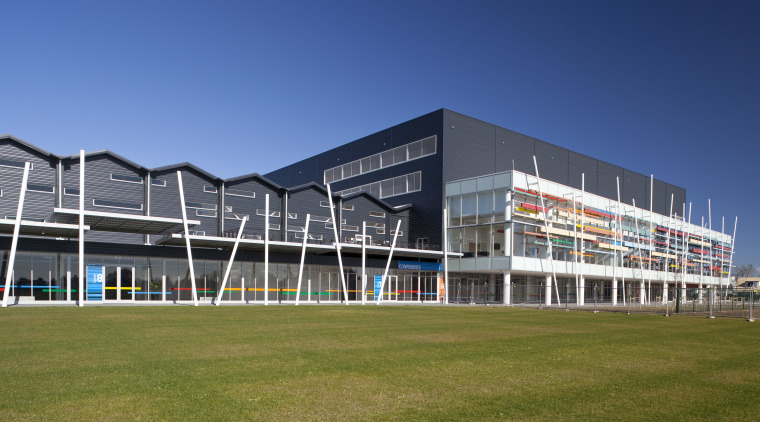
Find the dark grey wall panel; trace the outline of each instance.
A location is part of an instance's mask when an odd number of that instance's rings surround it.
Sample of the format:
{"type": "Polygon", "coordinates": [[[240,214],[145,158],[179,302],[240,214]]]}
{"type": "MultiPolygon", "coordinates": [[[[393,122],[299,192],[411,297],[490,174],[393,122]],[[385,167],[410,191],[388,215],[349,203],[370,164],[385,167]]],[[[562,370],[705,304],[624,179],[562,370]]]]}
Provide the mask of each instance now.
{"type": "MultiPolygon", "coordinates": [[[[297,218],[289,220],[288,224],[295,226],[305,227],[306,219],[306,214],[311,214],[312,218],[323,219],[330,219],[330,207],[326,207],[319,205],[328,201],[327,195],[323,192],[315,188],[308,187],[289,193],[288,204],[288,212],[297,214],[297,218]]],[[[314,238],[321,236],[325,243],[332,242],[335,236],[332,228],[328,228],[328,223],[317,221],[310,221],[309,232],[314,238]]],[[[292,232],[288,232],[288,238],[293,237],[292,232]]]]}
{"type": "Polygon", "coordinates": [[[568,181],[567,185],[579,189],[582,187],[583,174],[585,174],[585,188],[587,192],[598,193],[598,160],[572,151],[568,151],[569,162],[568,171],[568,181]]]}
{"type": "Polygon", "coordinates": [[[619,178],[620,184],[621,201],[623,197],[624,172],[622,168],[602,161],[598,161],[597,194],[612,199],[617,200],[617,181],[619,178]]]}
{"type": "MultiPolygon", "coordinates": [[[[668,215],[669,211],[667,207],[669,204],[669,199],[667,196],[667,183],[656,179],[654,179],[653,206],[653,212],[664,215],[668,215]]],[[[649,185],[647,185],[647,195],[649,195],[649,185]]]]}
{"type": "Polygon", "coordinates": [[[514,165],[514,169],[529,174],[534,174],[534,167],[532,158],[535,153],[535,139],[519,133],[499,127],[495,127],[495,153],[496,171],[500,172],[512,170],[514,165]]]}
{"type": "MultiPolygon", "coordinates": [[[[2,139],[0,143],[0,159],[21,162],[31,161],[33,167],[29,173],[28,184],[36,184],[54,188],[54,193],[27,191],[25,198],[23,213],[23,218],[43,219],[50,215],[56,203],[56,197],[58,193],[56,185],[56,160],[40,155],[36,152],[8,139],[2,139]]],[[[11,216],[15,218],[17,212],[18,202],[23,175],[23,168],[0,166],[0,190],[2,190],[2,197],[0,197],[0,218],[5,218],[11,216]]]]}
{"type": "MultiPolygon", "coordinates": [[[[686,205],[686,190],[682,188],[672,185],[667,185],[667,191],[666,195],[668,207],[669,210],[670,206],[671,194],[673,197],[673,213],[683,217],[684,213],[684,205],[686,205]]],[[[685,211],[688,212],[688,209],[685,211]]]]}
{"type": "Polygon", "coordinates": [[[624,170],[623,178],[621,181],[621,193],[623,202],[627,204],[633,204],[634,197],[635,199],[637,207],[644,209],[647,205],[646,193],[647,191],[646,187],[649,181],[644,175],[628,170],[624,170]]]}
{"type": "MultiPolygon", "coordinates": [[[[187,219],[198,220],[201,224],[192,228],[193,231],[202,231],[208,236],[220,236],[218,222],[220,189],[215,180],[210,179],[190,168],[181,167],[185,202],[193,202],[202,204],[210,210],[216,210],[216,216],[201,216],[204,212],[194,208],[187,208],[187,219]],[[204,191],[204,186],[217,186],[217,192],[213,193],[204,191]]],[[[158,181],[165,181],[166,187],[151,186],[151,202],[150,213],[154,216],[178,218],[182,218],[177,178],[176,168],[152,173],[152,178],[158,181]]],[[[152,236],[151,241],[157,240],[152,236]]]]}
{"type": "Polygon", "coordinates": [[[277,225],[280,229],[270,229],[270,240],[282,240],[283,222],[286,217],[283,213],[281,196],[279,192],[255,177],[246,179],[228,183],[224,200],[225,206],[225,231],[228,236],[235,236],[239,229],[242,216],[247,215],[249,219],[244,230],[244,234],[263,235],[265,228],[265,215],[266,195],[269,194],[270,226],[277,225]],[[250,192],[254,194],[254,198],[237,195],[235,191],[241,191],[240,193],[250,192]],[[274,213],[279,215],[270,215],[274,213]]]}
{"type": "Polygon", "coordinates": [[[539,169],[539,174],[542,178],[566,185],[568,185],[568,176],[569,150],[541,141],[537,140],[535,143],[535,153],[539,169]]]}
{"type": "MultiPolygon", "coordinates": [[[[146,215],[144,172],[108,154],[85,156],[85,181],[84,206],[86,210],[136,215],[146,215]],[[96,201],[102,201],[140,205],[139,209],[128,207],[117,207],[95,205],[96,201]],[[123,176],[139,178],[143,183],[138,183],[115,180],[119,176],[123,176]]],[[[138,244],[144,242],[144,236],[137,234],[89,231],[85,236],[85,241],[108,242],[116,242],[138,244]]],[[[80,167],[78,158],[64,160],[62,184],[64,188],[79,189],[79,179],[80,167]]],[[[79,209],[79,196],[63,194],[63,208],[79,209]]]]}
{"type": "Polygon", "coordinates": [[[448,181],[474,177],[495,172],[496,167],[494,150],[495,134],[495,126],[464,115],[446,110],[444,114],[443,125],[444,141],[443,162],[443,180],[448,181]]]}

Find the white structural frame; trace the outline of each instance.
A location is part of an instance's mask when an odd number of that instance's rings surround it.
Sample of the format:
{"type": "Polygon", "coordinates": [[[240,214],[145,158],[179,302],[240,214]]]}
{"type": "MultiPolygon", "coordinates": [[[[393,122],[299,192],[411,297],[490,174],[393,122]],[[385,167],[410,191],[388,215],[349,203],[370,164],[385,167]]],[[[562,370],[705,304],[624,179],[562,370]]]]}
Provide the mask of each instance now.
{"type": "Polygon", "coordinates": [[[269,195],[268,192],[265,196],[265,211],[264,244],[264,304],[266,307],[269,303],[269,216],[270,212],[269,205],[269,195]]]}
{"type": "Polygon", "coordinates": [[[307,242],[308,240],[308,234],[310,219],[310,214],[307,214],[304,229],[304,233],[302,245],[302,249],[300,261],[299,270],[295,303],[296,307],[299,304],[302,281],[303,271],[305,259],[307,242]]]}
{"type": "MultiPolygon", "coordinates": [[[[240,225],[236,238],[231,254],[229,262],[222,281],[222,284],[219,290],[215,305],[219,306],[222,300],[224,290],[226,286],[234,261],[239,244],[243,234],[244,228],[248,218],[248,216],[243,216],[240,225]]],[[[241,295],[244,295],[244,291],[241,287],[241,295]]]]}
{"type": "Polygon", "coordinates": [[[561,303],[558,289],[556,273],[554,267],[552,252],[552,246],[548,223],[548,203],[545,202],[540,183],[541,181],[539,174],[536,157],[533,155],[534,166],[539,194],[541,205],[543,209],[544,223],[546,234],[548,249],[548,258],[550,265],[557,301],[557,305],[560,307],[561,303]]]}
{"type": "MultiPolygon", "coordinates": [[[[384,290],[386,280],[388,276],[389,269],[392,259],[398,234],[400,229],[401,223],[401,218],[397,222],[397,226],[394,234],[387,262],[383,276],[381,282],[381,288],[379,289],[380,293],[379,298],[375,301],[378,305],[382,302],[383,294],[383,288],[384,290]]],[[[389,297],[389,302],[391,299],[390,284],[388,293],[389,297]]]]}
{"type": "Polygon", "coordinates": [[[641,280],[640,279],[639,303],[642,305],[646,305],[646,300],[645,283],[643,261],[641,249],[641,239],[638,222],[639,222],[638,218],[636,215],[636,205],[635,198],[632,198],[633,212],[633,217],[635,222],[636,238],[638,253],[640,270],[641,280]]]}
{"type": "Polygon", "coordinates": [[[622,207],[620,191],[619,177],[616,177],[617,197],[617,213],[619,220],[619,224],[618,224],[620,232],[621,246],[620,250],[621,258],[621,279],[622,287],[623,305],[625,306],[630,298],[627,298],[626,291],[625,273],[624,262],[624,257],[623,255],[624,251],[622,247],[623,239],[622,225],[623,223],[623,215],[620,213],[624,212],[622,207]]]}
{"type": "Polygon", "coordinates": [[[79,212],[78,219],[79,227],[78,250],[78,270],[79,274],[78,281],[78,306],[83,307],[84,305],[84,281],[85,277],[84,268],[84,220],[85,174],[85,154],[84,150],[80,150],[80,155],[79,160],[80,164],[79,185],[79,212]]]}
{"type": "Polygon", "coordinates": [[[333,229],[335,240],[335,246],[339,265],[340,277],[346,305],[349,305],[348,295],[342,259],[340,240],[338,230],[338,226],[342,221],[337,220],[335,214],[335,210],[330,184],[327,184],[328,197],[329,201],[331,217],[333,224],[333,229]]]}
{"type": "Polygon", "coordinates": [[[367,282],[366,265],[366,221],[362,221],[362,259],[361,268],[362,290],[362,299],[361,301],[362,305],[366,305],[366,286],[367,282]]]}
{"type": "Polygon", "coordinates": [[[22,216],[30,166],[30,164],[27,160],[24,165],[20,194],[16,217],[14,224],[14,228],[11,247],[8,264],[6,272],[5,286],[3,292],[2,307],[7,307],[8,303],[8,299],[15,261],[22,216]]]}
{"type": "MultiPolygon", "coordinates": [[[[188,222],[182,180],[181,170],[177,170],[177,177],[180,199],[185,240],[188,259],[188,266],[191,280],[193,305],[198,306],[195,278],[194,265],[192,255],[191,242],[190,242],[188,222]]],[[[178,301],[181,292],[179,283],[178,284],[177,291],[178,301]]]]}
{"type": "MultiPolygon", "coordinates": [[[[449,287],[448,270],[448,227],[448,212],[447,207],[444,207],[443,212],[443,244],[443,259],[444,281],[444,304],[448,304],[449,300],[449,295],[448,291],[449,287]]],[[[440,288],[437,289],[440,291],[440,288]]],[[[510,263],[511,266],[511,260],[510,263]]]]}

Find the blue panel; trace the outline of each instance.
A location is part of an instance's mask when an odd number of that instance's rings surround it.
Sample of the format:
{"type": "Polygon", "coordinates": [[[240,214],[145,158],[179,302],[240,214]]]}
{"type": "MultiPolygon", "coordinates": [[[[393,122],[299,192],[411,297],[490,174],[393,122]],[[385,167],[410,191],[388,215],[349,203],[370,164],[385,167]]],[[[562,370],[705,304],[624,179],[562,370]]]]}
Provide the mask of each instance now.
{"type": "Polygon", "coordinates": [[[87,265],[87,300],[98,301],[103,299],[102,295],[103,289],[104,272],[102,265],[87,265]]]}
{"type": "Polygon", "coordinates": [[[398,261],[398,269],[414,270],[427,271],[442,271],[442,264],[438,263],[425,262],[405,261],[398,261]]]}

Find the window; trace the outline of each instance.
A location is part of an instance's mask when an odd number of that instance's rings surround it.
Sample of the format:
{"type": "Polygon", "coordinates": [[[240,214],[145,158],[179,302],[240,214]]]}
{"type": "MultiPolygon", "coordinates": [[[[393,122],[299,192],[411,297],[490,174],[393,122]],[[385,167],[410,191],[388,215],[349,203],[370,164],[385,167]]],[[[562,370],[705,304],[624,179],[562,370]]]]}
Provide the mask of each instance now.
{"type": "MultiPolygon", "coordinates": [[[[323,236],[321,235],[317,235],[309,234],[308,237],[309,240],[315,240],[319,241],[323,240],[323,236]]],[[[294,238],[299,239],[303,239],[304,235],[305,234],[297,232],[295,233],[294,234],[294,238]]]]}
{"type": "Polygon", "coordinates": [[[289,225],[287,230],[290,232],[304,232],[305,230],[306,229],[302,226],[289,225]]]}
{"type": "Polygon", "coordinates": [[[269,225],[269,229],[272,230],[278,230],[280,229],[280,225],[275,223],[270,223],[269,225]]]}
{"type": "Polygon", "coordinates": [[[373,228],[378,228],[383,229],[385,228],[385,224],[383,223],[366,223],[366,227],[373,228]]]}
{"type": "Polygon", "coordinates": [[[435,135],[366,157],[328,169],[324,171],[324,183],[326,184],[356,176],[403,163],[416,159],[435,154],[437,147],[437,136],[435,135]]]}
{"type": "Polygon", "coordinates": [[[190,230],[188,231],[190,235],[201,236],[205,236],[205,231],[194,231],[190,230]]]}
{"type": "Polygon", "coordinates": [[[27,184],[27,190],[29,191],[47,193],[54,193],[54,188],[53,186],[45,185],[31,184],[27,184]]]}
{"type": "Polygon", "coordinates": [[[127,175],[123,175],[111,173],[110,175],[110,179],[116,181],[141,184],[143,183],[143,178],[138,176],[127,175]]]}
{"type": "MultiPolygon", "coordinates": [[[[270,211],[269,217],[280,217],[280,211],[270,211]]],[[[261,216],[266,216],[266,211],[261,209],[257,209],[256,211],[256,215],[261,216]]]]}
{"type": "Polygon", "coordinates": [[[203,203],[191,202],[187,202],[186,200],[185,204],[186,208],[196,208],[201,209],[216,210],[218,205],[214,204],[203,203]]]}
{"type": "Polygon", "coordinates": [[[369,213],[370,217],[386,218],[386,215],[384,212],[372,211],[371,211],[369,213]]]}
{"type": "MultiPolygon", "coordinates": [[[[24,169],[25,163],[26,162],[20,161],[10,160],[4,159],[0,159],[0,166],[7,167],[24,169]]],[[[30,170],[33,170],[33,163],[30,162],[30,170]]]]}
{"type": "Polygon", "coordinates": [[[376,230],[376,234],[385,234],[385,228],[379,228],[377,229],[376,230]]]}
{"type": "Polygon", "coordinates": [[[343,210],[350,211],[354,211],[354,205],[343,205],[342,208],[343,210]]]}
{"type": "MultiPolygon", "coordinates": [[[[399,230],[398,232],[398,236],[403,236],[403,231],[399,230]]],[[[396,231],[395,230],[391,230],[390,233],[391,235],[395,235],[396,231]]]]}
{"type": "Polygon", "coordinates": [[[217,188],[214,186],[205,185],[204,188],[204,192],[209,193],[217,193],[217,188]]]}
{"type": "Polygon", "coordinates": [[[323,222],[327,222],[331,221],[331,217],[327,217],[311,215],[310,217],[310,221],[323,222]]]}
{"type": "Polygon", "coordinates": [[[290,219],[297,219],[297,213],[292,213],[288,212],[287,214],[287,218],[290,219]]]}
{"type": "Polygon", "coordinates": [[[255,198],[255,192],[251,191],[227,188],[226,190],[225,188],[225,195],[244,197],[255,198]]]}
{"type": "Polygon", "coordinates": [[[337,194],[343,196],[360,191],[367,192],[381,199],[413,192],[421,191],[421,171],[416,172],[356,187],[337,192],[337,194]]]}
{"type": "Polygon", "coordinates": [[[154,186],[162,187],[166,187],[166,180],[151,179],[151,185],[154,186]]]}
{"type": "Polygon", "coordinates": [[[225,205],[225,212],[232,212],[232,206],[225,205]]]}
{"type": "Polygon", "coordinates": [[[112,208],[126,209],[137,210],[142,210],[142,204],[136,203],[132,203],[116,201],[103,200],[97,199],[93,199],[93,206],[112,208]]]}
{"type": "Polygon", "coordinates": [[[320,201],[320,207],[324,207],[329,208],[330,206],[330,205],[329,201],[320,201]]]}
{"type": "Polygon", "coordinates": [[[205,217],[212,217],[216,218],[217,214],[216,210],[198,209],[196,209],[196,216],[205,217]]]}
{"type": "Polygon", "coordinates": [[[236,220],[241,220],[244,218],[249,218],[249,215],[247,214],[225,213],[225,219],[236,220]]]}
{"type": "Polygon", "coordinates": [[[334,227],[333,223],[331,222],[326,222],[325,225],[325,229],[333,229],[334,227]]]}
{"type": "Polygon", "coordinates": [[[81,191],[77,188],[64,188],[64,194],[67,195],[75,196],[79,196],[80,192],[81,191]]]}
{"type": "Polygon", "coordinates": [[[342,230],[345,231],[359,232],[359,228],[358,226],[352,225],[343,224],[342,226],[342,230]]]}

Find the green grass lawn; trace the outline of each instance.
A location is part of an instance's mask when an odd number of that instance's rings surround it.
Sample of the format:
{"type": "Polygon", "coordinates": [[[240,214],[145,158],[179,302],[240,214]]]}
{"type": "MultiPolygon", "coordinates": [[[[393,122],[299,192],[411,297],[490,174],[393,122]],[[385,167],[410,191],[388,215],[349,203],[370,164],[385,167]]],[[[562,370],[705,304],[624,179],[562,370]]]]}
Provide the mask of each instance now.
{"type": "Polygon", "coordinates": [[[757,420],[760,414],[760,375],[755,363],[760,355],[760,325],[741,320],[555,311],[498,307],[258,306],[172,307],[9,308],[0,310],[0,420],[50,419],[55,420],[449,420],[757,420]]]}

